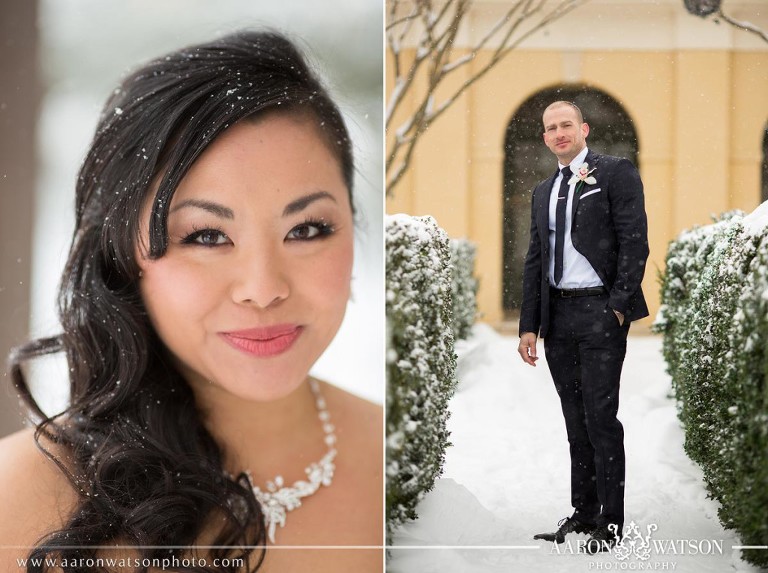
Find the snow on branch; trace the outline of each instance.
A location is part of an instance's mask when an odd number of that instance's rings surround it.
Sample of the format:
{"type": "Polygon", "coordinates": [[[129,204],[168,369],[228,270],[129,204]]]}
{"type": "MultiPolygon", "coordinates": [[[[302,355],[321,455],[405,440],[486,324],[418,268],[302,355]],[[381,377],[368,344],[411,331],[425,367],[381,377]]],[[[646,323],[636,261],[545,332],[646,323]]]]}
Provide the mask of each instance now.
{"type": "Polygon", "coordinates": [[[718,23],[721,19],[730,25],[756,35],[766,42],[768,42],[768,32],[749,22],[736,20],[725,14],[722,8],[722,0],[682,0],[686,9],[690,14],[704,18],[712,15],[714,23],[718,23]]]}
{"type": "Polygon", "coordinates": [[[717,14],[718,18],[722,19],[729,24],[736,27],[755,34],[763,40],[763,41],[768,42],[768,34],[763,30],[747,21],[740,21],[733,19],[720,10],[717,14]]]}

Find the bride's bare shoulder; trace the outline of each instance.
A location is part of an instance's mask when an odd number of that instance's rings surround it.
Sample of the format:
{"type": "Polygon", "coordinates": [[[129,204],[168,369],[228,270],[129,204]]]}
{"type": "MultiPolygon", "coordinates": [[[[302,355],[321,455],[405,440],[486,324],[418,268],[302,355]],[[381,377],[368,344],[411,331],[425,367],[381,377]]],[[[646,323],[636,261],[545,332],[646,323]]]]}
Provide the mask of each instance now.
{"type": "MultiPolygon", "coordinates": [[[[74,508],[76,501],[76,495],[65,476],[52,461],[45,456],[35,441],[34,430],[30,428],[15,433],[0,440],[0,525],[0,545],[31,546],[44,535],[61,527],[74,508]]],[[[0,555],[0,565],[7,559],[8,555],[0,555]]]]}

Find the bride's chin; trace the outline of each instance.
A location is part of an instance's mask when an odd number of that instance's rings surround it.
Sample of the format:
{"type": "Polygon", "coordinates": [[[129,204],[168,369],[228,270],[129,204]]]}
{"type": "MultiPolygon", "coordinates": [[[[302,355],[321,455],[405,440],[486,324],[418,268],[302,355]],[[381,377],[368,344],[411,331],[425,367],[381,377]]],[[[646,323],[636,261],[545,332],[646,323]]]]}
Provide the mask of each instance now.
{"type": "Polygon", "coordinates": [[[276,401],[288,397],[298,389],[307,378],[308,374],[301,376],[276,376],[265,379],[261,376],[242,379],[231,380],[227,383],[215,384],[221,389],[240,400],[259,403],[276,401]]]}

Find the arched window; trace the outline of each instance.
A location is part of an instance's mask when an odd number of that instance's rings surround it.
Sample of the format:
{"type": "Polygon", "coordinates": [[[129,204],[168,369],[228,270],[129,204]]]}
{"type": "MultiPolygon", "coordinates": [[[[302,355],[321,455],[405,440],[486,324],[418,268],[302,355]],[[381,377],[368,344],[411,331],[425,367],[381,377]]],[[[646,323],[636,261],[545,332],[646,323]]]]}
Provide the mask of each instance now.
{"type": "Polygon", "coordinates": [[[543,142],[542,114],[547,105],[559,99],[574,102],[582,111],[585,121],[590,127],[587,143],[588,147],[596,152],[629,158],[637,167],[638,140],[632,121],[619,102],[605,92],[585,86],[564,85],[543,90],[530,97],[516,111],[508,125],[505,138],[503,176],[504,187],[503,218],[503,309],[507,317],[519,310],[522,299],[522,269],[529,242],[531,198],[531,193],[536,184],[551,175],[557,169],[557,160],[543,142]]]}

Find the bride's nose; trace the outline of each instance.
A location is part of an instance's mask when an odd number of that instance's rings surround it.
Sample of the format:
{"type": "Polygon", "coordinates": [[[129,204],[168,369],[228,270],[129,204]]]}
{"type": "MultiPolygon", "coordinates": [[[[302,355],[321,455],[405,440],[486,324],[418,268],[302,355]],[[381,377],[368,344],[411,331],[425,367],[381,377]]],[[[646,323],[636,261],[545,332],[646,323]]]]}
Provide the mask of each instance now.
{"type": "Polygon", "coordinates": [[[252,305],[261,308],[267,308],[287,299],[290,294],[290,283],[285,263],[280,255],[280,247],[264,245],[259,247],[246,250],[234,261],[237,266],[233,271],[232,297],[234,302],[241,304],[252,305]]]}

